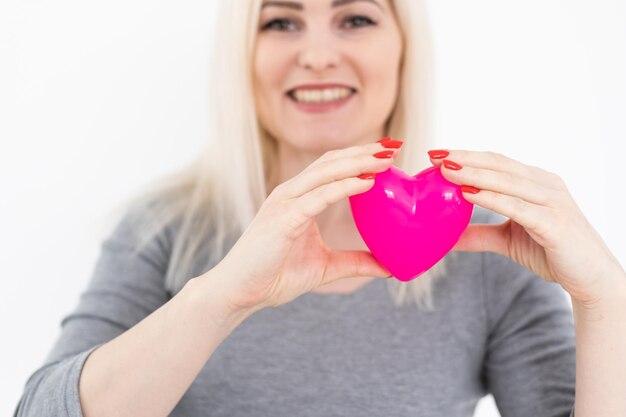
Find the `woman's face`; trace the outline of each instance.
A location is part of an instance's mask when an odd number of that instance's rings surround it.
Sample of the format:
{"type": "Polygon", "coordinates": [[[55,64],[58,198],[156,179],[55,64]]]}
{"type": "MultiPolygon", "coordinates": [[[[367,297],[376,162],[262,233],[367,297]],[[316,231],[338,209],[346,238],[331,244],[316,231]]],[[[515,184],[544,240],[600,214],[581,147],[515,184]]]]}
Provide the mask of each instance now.
{"type": "Polygon", "coordinates": [[[398,91],[399,71],[402,54],[402,36],[396,21],[390,0],[263,0],[254,55],[254,91],[259,119],[263,127],[275,138],[301,150],[321,153],[329,149],[340,148],[379,139],[386,121],[394,107],[398,91]]]}

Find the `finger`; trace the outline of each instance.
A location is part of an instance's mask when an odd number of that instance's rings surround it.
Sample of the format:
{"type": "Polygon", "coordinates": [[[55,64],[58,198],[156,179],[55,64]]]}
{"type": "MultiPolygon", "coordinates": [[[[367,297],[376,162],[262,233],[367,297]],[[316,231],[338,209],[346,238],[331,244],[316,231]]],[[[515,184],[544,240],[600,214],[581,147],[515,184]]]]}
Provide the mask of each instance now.
{"type": "Polygon", "coordinates": [[[521,162],[496,152],[486,151],[452,150],[440,150],[440,152],[429,153],[430,161],[436,166],[441,166],[444,159],[452,160],[457,163],[463,166],[470,166],[504,172],[511,172],[527,178],[539,184],[555,189],[563,189],[564,185],[559,176],[541,168],[525,164],[521,162]],[[434,159],[432,155],[438,156],[434,159]]]}
{"type": "Polygon", "coordinates": [[[363,179],[356,177],[350,177],[338,181],[334,181],[319,187],[305,194],[293,201],[294,209],[299,213],[303,214],[305,220],[318,215],[331,205],[352,195],[359,194],[366,191],[372,187],[374,183],[374,179],[363,179]]]}
{"type": "Polygon", "coordinates": [[[459,240],[452,249],[452,251],[481,252],[494,252],[506,256],[508,255],[507,240],[505,230],[510,220],[500,224],[470,224],[461,236],[459,240]]]}
{"type": "Polygon", "coordinates": [[[499,213],[518,223],[529,231],[535,232],[538,236],[544,236],[547,231],[551,229],[550,223],[553,221],[553,208],[534,204],[520,198],[488,190],[481,190],[475,194],[463,191],[463,197],[469,202],[499,213]]]}
{"type": "Polygon", "coordinates": [[[313,169],[300,173],[282,186],[284,198],[297,198],[321,186],[335,181],[357,176],[364,173],[377,173],[387,170],[392,164],[394,159],[393,156],[398,151],[391,149],[380,151],[386,155],[392,155],[388,158],[382,158],[369,154],[336,159],[323,162],[313,169]]]}
{"type": "Polygon", "coordinates": [[[307,167],[304,171],[316,166],[322,162],[348,157],[371,154],[389,149],[397,149],[401,147],[403,141],[394,140],[389,137],[386,137],[374,143],[363,145],[359,145],[348,147],[348,148],[332,150],[327,152],[307,167]]]}
{"type": "Polygon", "coordinates": [[[335,281],[339,279],[356,276],[369,276],[390,277],[391,273],[379,263],[371,253],[367,251],[343,250],[332,250],[329,255],[329,259],[321,285],[335,281]]]}
{"type": "MultiPolygon", "coordinates": [[[[488,190],[520,198],[532,203],[540,205],[548,205],[555,193],[554,189],[549,188],[515,172],[507,171],[499,171],[471,166],[463,166],[459,169],[450,169],[448,164],[444,163],[441,166],[441,173],[447,180],[460,185],[470,185],[478,188],[481,190],[488,190]]],[[[447,157],[444,161],[448,161],[447,157]]]]}

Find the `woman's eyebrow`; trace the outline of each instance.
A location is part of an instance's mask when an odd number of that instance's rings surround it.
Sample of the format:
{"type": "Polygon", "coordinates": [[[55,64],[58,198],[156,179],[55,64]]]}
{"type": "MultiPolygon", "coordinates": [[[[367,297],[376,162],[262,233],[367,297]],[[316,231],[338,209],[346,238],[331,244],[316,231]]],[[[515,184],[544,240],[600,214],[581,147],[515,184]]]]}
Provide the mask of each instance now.
{"type": "Polygon", "coordinates": [[[383,9],[379,3],[375,0],[333,0],[331,7],[336,7],[351,3],[358,1],[366,1],[376,5],[377,6],[382,10],[384,10],[383,9]]]}
{"type": "Polygon", "coordinates": [[[282,7],[291,8],[297,10],[303,10],[304,6],[300,3],[285,1],[266,1],[262,4],[261,9],[270,6],[282,7]]]}
{"type": "MultiPolygon", "coordinates": [[[[296,10],[304,10],[304,5],[301,3],[289,1],[266,1],[262,4],[261,9],[269,6],[273,6],[290,8],[296,10]]],[[[375,0],[333,0],[330,7],[337,7],[351,3],[359,1],[366,1],[374,4],[384,11],[380,4],[375,0]]]]}

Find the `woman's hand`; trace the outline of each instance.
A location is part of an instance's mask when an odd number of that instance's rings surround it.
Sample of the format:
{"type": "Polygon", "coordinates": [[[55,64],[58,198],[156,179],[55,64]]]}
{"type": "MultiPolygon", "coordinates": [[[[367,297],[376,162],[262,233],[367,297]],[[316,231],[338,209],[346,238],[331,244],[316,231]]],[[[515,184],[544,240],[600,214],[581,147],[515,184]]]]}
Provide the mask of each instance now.
{"type": "Polygon", "coordinates": [[[367,251],[331,250],[321,239],[315,217],[332,204],[351,196],[368,190],[374,185],[374,178],[362,179],[357,176],[366,173],[378,173],[386,170],[391,166],[401,141],[395,141],[390,145],[386,142],[389,150],[379,142],[327,152],[297,175],[276,187],[266,199],[253,220],[229,252],[215,268],[221,272],[213,276],[222,277],[226,296],[234,309],[256,308],[260,306],[277,306],[284,304],[321,285],[346,277],[369,275],[388,277],[392,275],[367,251]]]}
{"type": "Polygon", "coordinates": [[[558,283],[576,300],[590,306],[611,295],[612,291],[624,289],[624,272],[618,261],[575,203],[564,182],[558,175],[533,166],[529,166],[498,153],[460,150],[434,150],[429,152],[433,164],[441,167],[442,175],[449,181],[463,186],[463,196],[467,201],[499,213],[509,218],[506,222],[496,225],[470,225],[452,250],[463,251],[490,251],[506,256],[548,281],[558,283]]]}

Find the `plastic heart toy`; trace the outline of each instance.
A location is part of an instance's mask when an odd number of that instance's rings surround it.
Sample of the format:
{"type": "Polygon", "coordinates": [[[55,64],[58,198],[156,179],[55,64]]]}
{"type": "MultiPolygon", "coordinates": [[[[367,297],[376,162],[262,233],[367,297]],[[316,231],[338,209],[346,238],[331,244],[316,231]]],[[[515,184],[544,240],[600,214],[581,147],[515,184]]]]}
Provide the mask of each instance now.
{"type": "Polygon", "coordinates": [[[409,281],[416,278],[434,265],[450,251],[469,224],[474,205],[465,200],[459,185],[450,182],[443,177],[439,167],[430,167],[411,177],[395,166],[391,166],[388,170],[376,174],[374,185],[366,192],[349,197],[352,214],[358,230],[373,256],[397,278],[402,281],[409,281]]]}

